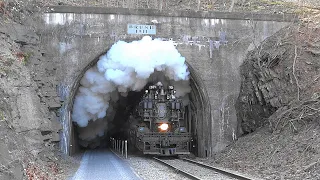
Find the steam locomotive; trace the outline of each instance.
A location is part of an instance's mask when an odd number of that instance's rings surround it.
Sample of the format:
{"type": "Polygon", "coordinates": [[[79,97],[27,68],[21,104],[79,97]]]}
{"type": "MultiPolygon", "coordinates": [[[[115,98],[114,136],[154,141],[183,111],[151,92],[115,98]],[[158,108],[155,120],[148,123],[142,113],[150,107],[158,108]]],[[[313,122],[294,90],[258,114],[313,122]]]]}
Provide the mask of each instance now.
{"type": "Polygon", "coordinates": [[[149,154],[163,156],[172,156],[177,155],[190,154],[190,150],[191,134],[185,126],[184,113],[184,107],[181,99],[176,98],[175,95],[176,91],[172,85],[165,89],[160,81],[156,85],[152,85],[147,88],[136,110],[136,115],[137,123],[130,131],[130,135],[129,135],[131,143],[139,150],[143,152],[143,154],[149,154]]]}

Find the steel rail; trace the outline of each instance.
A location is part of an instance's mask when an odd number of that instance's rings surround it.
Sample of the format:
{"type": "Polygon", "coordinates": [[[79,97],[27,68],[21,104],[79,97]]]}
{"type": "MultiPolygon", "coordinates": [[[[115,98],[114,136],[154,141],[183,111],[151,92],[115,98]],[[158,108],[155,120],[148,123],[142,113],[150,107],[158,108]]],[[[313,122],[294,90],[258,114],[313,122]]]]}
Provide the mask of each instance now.
{"type": "Polygon", "coordinates": [[[185,176],[194,180],[202,180],[202,179],[193,175],[178,168],[174,166],[173,166],[166,162],[155,157],[152,158],[154,159],[158,162],[160,162],[168,167],[172,168],[173,169],[177,172],[180,173],[185,176]]]}
{"type": "Polygon", "coordinates": [[[254,180],[258,178],[249,177],[246,175],[241,174],[237,172],[234,172],[220,168],[211,166],[203,163],[202,162],[198,162],[190,159],[184,158],[182,158],[182,160],[195,164],[199,166],[206,167],[204,168],[210,169],[225,175],[231,177],[242,180],[254,180]]]}

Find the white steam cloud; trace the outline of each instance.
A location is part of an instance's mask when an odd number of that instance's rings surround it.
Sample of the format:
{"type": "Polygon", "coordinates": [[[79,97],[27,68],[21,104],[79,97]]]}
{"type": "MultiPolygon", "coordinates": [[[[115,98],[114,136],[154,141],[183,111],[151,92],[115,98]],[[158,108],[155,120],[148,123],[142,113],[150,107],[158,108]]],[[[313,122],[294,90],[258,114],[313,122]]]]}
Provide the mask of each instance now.
{"type": "Polygon", "coordinates": [[[79,138],[84,141],[94,140],[96,142],[95,138],[103,136],[106,131],[108,122],[112,121],[114,116],[115,103],[119,100],[119,95],[126,96],[129,91],[140,91],[145,87],[148,82],[155,83],[160,81],[165,85],[174,85],[177,91],[177,96],[182,97],[191,91],[189,83],[189,72],[185,63],[185,59],[176,49],[172,41],[162,41],[157,39],[153,40],[148,36],[144,36],[141,40],[128,43],[123,41],[119,41],[112,46],[108,53],[100,57],[96,67],[93,67],[86,72],[80,83],[81,85],[75,99],[73,108],[72,119],[80,127],[79,138]],[[89,124],[89,122],[95,124],[89,124]]]}

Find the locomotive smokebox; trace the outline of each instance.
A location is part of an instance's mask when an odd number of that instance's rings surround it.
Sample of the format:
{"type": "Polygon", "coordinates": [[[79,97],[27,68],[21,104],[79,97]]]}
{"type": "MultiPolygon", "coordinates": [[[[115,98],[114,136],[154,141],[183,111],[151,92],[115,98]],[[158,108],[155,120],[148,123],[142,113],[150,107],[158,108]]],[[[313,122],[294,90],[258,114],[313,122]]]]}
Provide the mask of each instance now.
{"type": "Polygon", "coordinates": [[[184,117],[184,107],[181,99],[174,97],[175,91],[173,86],[169,86],[165,89],[160,81],[159,82],[155,85],[149,86],[136,109],[138,124],[130,130],[130,141],[134,146],[145,154],[150,154],[164,156],[170,156],[184,154],[190,154],[191,133],[187,131],[188,128],[184,126],[186,121],[184,117]]]}

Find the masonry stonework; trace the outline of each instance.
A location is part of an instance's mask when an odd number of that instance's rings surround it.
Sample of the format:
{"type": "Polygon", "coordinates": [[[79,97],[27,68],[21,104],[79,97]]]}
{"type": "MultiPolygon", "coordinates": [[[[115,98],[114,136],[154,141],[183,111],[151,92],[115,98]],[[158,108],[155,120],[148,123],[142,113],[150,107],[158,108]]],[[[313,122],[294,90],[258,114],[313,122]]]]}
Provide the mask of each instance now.
{"type": "MultiPolygon", "coordinates": [[[[239,68],[248,51],[252,50],[268,37],[289,24],[289,22],[267,21],[244,19],[246,20],[213,17],[207,18],[177,17],[142,15],[98,14],[62,13],[44,13],[43,22],[40,28],[42,43],[52,61],[53,65],[47,66],[47,70],[54,69],[55,74],[37,74],[42,78],[51,77],[59,84],[58,93],[63,103],[60,113],[60,119],[63,123],[62,150],[66,153],[70,153],[70,145],[74,144],[70,114],[74,94],[78,87],[77,83],[83,74],[84,70],[92,66],[100,55],[106,52],[117,40],[131,41],[141,39],[144,35],[133,35],[127,34],[127,24],[152,24],[157,26],[157,34],[152,37],[174,42],[178,50],[198,75],[203,86],[203,91],[208,95],[209,110],[203,119],[198,120],[202,125],[197,129],[199,155],[203,157],[212,155],[222,150],[242,133],[236,116],[235,103],[239,93],[240,85],[240,77],[239,68]]],[[[46,87],[48,93],[55,91],[54,87],[46,87]]],[[[58,100],[53,98],[52,104],[58,100]]]]}

